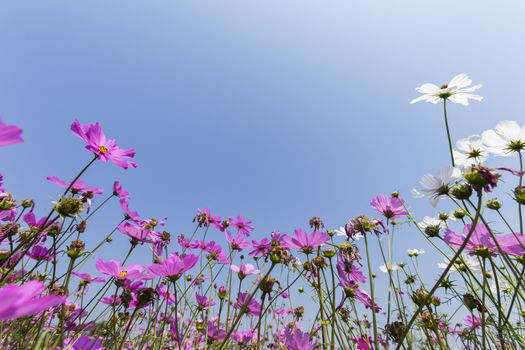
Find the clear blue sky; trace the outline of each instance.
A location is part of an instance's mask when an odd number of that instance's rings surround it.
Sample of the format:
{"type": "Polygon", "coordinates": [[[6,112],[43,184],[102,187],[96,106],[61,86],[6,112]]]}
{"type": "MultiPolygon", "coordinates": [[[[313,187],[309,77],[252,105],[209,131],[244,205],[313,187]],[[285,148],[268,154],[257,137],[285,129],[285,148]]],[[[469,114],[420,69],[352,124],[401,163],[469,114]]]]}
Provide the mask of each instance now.
{"type": "MultiPolygon", "coordinates": [[[[466,107],[454,105],[449,109],[454,140],[492,127],[501,119],[523,120],[525,33],[525,3],[517,1],[488,2],[468,1],[240,1],[1,1],[0,8],[0,113],[7,122],[23,126],[26,143],[0,149],[0,171],[5,175],[7,187],[20,198],[33,197],[40,203],[41,215],[60,192],[44,178],[52,174],[69,180],[91,157],[69,130],[70,121],[100,122],[107,134],[116,138],[122,147],[135,147],[140,168],[125,171],[111,164],[97,164],[83,180],[110,190],[113,179],[118,179],[133,193],[132,207],[145,216],[169,217],[168,229],[174,234],[191,231],[195,209],[206,207],[223,216],[242,214],[254,221],[258,238],[277,228],[285,232],[306,225],[309,218],[319,214],[330,228],[338,228],[351,216],[371,212],[368,203],[376,193],[400,190],[418,215],[435,214],[424,200],[411,198],[409,191],[425,172],[434,172],[449,161],[440,107],[422,103],[411,106],[408,102],[417,95],[413,88],[425,82],[446,83],[455,74],[465,72],[484,86],[479,92],[486,100],[466,107]]],[[[96,219],[88,241],[100,237],[119,220],[116,204],[96,219]]],[[[407,239],[397,239],[399,256],[407,249],[426,247],[414,230],[404,230],[407,239]]],[[[128,244],[122,238],[113,244],[125,253],[128,244]]],[[[438,260],[425,256],[433,270],[438,260]]]]}

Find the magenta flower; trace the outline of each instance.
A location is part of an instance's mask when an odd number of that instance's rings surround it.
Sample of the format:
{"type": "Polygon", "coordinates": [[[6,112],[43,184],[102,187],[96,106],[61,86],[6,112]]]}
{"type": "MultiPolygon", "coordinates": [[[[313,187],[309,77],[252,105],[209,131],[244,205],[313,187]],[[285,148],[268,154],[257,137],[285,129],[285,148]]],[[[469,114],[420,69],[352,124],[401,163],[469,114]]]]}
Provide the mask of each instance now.
{"type": "Polygon", "coordinates": [[[284,338],[285,344],[287,349],[292,350],[314,350],[317,346],[316,342],[312,340],[308,333],[303,332],[299,329],[295,330],[291,330],[290,328],[286,328],[284,334],[284,338]]]}
{"type": "Polygon", "coordinates": [[[117,295],[110,295],[112,296],[108,296],[101,298],[101,302],[105,304],[113,306],[117,306],[121,304],[121,300],[119,296],[117,295]]]}
{"type": "Polygon", "coordinates": [[[251,316],[259,316],[260,314],[260,304],[253,298],[250,299],[250,295],[246,292],[242,293],[239,293],[237,299],[237,303],[236,301],[235,307],[245,313],[251,316]]]}
{"type": "Polygon", "coordinates": [[[29,257],[36,260],[42,260],[47,261],[51,260],[52,256],[52,255],[51,251],[47,248],[41,245],[35,245],[28,254],[29,257]]]}
{"type": "Polygon", "coordinates": [[[223,250],[221,246],[214,241],[211,241],[206,244],[206,246],[204,250],[209,254],[208,257],[209,258],[222,264],[229,264],[230,262],[226,254],[223,250]]]}
{"type": "Polygon", "coordinates": [[[96,263],[96,268],[102,273],[110,276],[114,278],[119,281],[123,281],[128,280],[132,281],[143,277],[144,267],[138,264],[131,264],[126,267],[128,268],[123,268],[122,263],[116,260],[110,260],[106,262],[102,259],[99,259],[96,263]]]}
{"type": "Polygon", "coordinates": [[[130,198],[130,193],[125,190],[124,190],[122,186],[118,181],[114,181],[113,188],[113,195],[116,196],[120,199],[120,201],[128,202],[130,198]]]}
{"type": "Polygon", "coordinates": [[[238,232],[238,233],[242,234],[246,236],[250,236],[250,232],[255,228],[250,224],[253,222],[245,220],[244,217],[239,215],[236,220],[230,216],[229,220],[230,226],[237,228],[238,232]]]}
{"type": "Polygon", "coordinates": [[[175,300],[174,296],[168,289],[164,284],[159,284],[157,288],[157,291],[160,297],[165,300],[168,305],[171,305],[175,303],[175,300]]]}
{"type": "MultiPolygon", "coordinates": [[[[500,253],[504,253],[513,256],[520,256],[525,254],[525,236],[513,233],[511,233],[500,235],[494,235],[498,244],[497,246],[496,243],[485,225],[481,224],[477,224],[468,242],[465,247],[465,249],[474,255],[483,255],[487,256],[500,253]],[[501,249],[501,252],[498,248],[498,245],[501,249]]],[[[459,234],[447,229],[445,233],[444,241],[453,247],[458,248],[463,244],[467,235],[471,228],[471,224],[466,224],[463,230],[463,234],[459,234]]]]}
{"type": "Polygon", "coordinates": [[[122,233],[128,236],[136,242],[146,242],[150,241],[150,236],[151,230],[144,229],[144,228],[134,223],[124,222],[118,226],[118,230],[122,233]]]}
{"type": "Polygon", "coordinates": [[[105,279],[101,277],[93,277],[89,274],[87,273],[83,273],[75,271],[72,271],[71,274],[78,277],[79,278],[83,281],[91,283],[91,282],[100,283],[105,282],[105,279]]]}
{"type": "Polygon", "coordinates": [[[399,198],[390,196],[383,194],[379,194],[371,200],[371,206],[376,210],[383,215],[388,219],[394,220],[398,218],[407,216],[409,214],[405,209],[403,200],[399,198]]]}
{"type": "MultiPolygon", "coordinates": [[[[79,179],[77,179],[71,187],[71,191],[74,193],[103,194],[103,190],[99,188],[93,187],[88,187],[84,182],[79,179]]],[[[51,182],[63,188],[68,188],[70,185],[70,183],[67,183],[63,180],[57,177],[53,176],[49,176],[45,178],[51,182]]]]}
{"type": "Polygon", "coordinates": [[[309,254],[316,248],[320,246],[330,239],[329,235],[325,232],[315,231],[310,234],[308,234],[301,229],[297,229],[293,231],[294,237],[285,236],[283,239],[287,248],[292,249],[298,249],[302,250],[305,254],[309,254]]]}
{"type": "Polygon", "coordinates": [[[197,307],[199,310],[203,310],[207,308],[215,305],[215,301],[211,300],[210,300],[205,296],[202,295],[197,291],[195,294],[196,299],[197,303],[197,307]]]}
{"type": "Polygon", "coordinates": [[[268,238],[264,238],[259,242],[255,241],[257,240],[252,240],[252,244],[253,250],[249,252],[249,256],[259,257],[267,255],[271,250],[271,243],[269,239],[268,238]]]}
{"type": "Polygon", "coordinates": [[[198,209],[193,221],[197,221],[199,225],[200,226],[204,226],[206,227],[213,226],[221,231],[225,229],[221,223],[221,217],[219,216],[213,216],[208,208],[204,209],[205,210],[198,209]]]}
{"type": "Polygon", "coordinates": [[[107,139],[98,123],[92,124],[82,124],[76,119],[71,126],[71,131],[78,137],[87,143],[86,149],[96,154],[99,160],[103,162],[111,161],[118,166],[126,169],[130,166],[136,168],[138,164],[128,160],[135,157],[135,151],[132,149],[122,149],[118,147],[114,139],[107,139]]]}
{"type": "Polygon", "coordinates": [[[197,255],[190,254],[186,255],[182,258],[175,254],[172,254],[170,257],[159,264],[151,264],[147,267],[153,274],[157,276],[166,277],[172,280],[177,280],[185,272],[191,269],[197,263],[198,259],[197,255]]]}
{"type": "Polygon", "coordinates": [[[46,288],[44,284],[38,281],[30,281],[21,285],[7,285],[0,288],[0,300],[3,300],[0,304],[0,321],[9,320],[40,313],[50,308],[64,303],[67,297],[54,295],[41,296],[41,294],[46,288]]]}
{"type": "Polygon", "coordinates": [[[241,234],[237,234],[234,238],[229,231],[226,231],[226,239],[228,243],[229,243],[232,250],[242,251],[243,249],[252,247],[252,246],[249,242],[245,240],[241,234]]]}
{"type": "Polygon", "coordinates": [[[236,272],[240,280],[244,279],[246,276],[259,274],[260,270],[256,269],[252,264],[242,264],[238,266],[232,264],[230,268],[231,268],[232,271],[236,272]]]}
{"type": "Polygon", "coordinates": [[[253,331],[248,330],[243,332],[238,331],[233,333],[233,339],[237,344],[242,345],[246,345],[253,341],[256,337],[256,333],[253,331]]]}
{"type": "Polygon", "coordinates": [[[13,125],[9,125],[2,122],[0,117],[0,146],[5,146],[23,142],[21,135],[23,130],[13,125]]]}

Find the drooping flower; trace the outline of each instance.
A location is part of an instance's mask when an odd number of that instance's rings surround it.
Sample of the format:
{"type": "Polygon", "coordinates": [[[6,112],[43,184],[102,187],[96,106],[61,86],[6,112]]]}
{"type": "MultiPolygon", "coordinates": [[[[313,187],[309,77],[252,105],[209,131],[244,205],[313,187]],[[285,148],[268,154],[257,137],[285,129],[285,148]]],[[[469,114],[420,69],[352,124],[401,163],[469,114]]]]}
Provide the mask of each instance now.
{"type": "Polygon", "coordinates": [[[495,130],[487,130],[482,133],[482,142],[490,153],[497,155],[506,157],[511,156],[515,156],[520,152],[525,151],[525,123],[522,127],[515,121],[510,121],[502,121],[497,124],[495,130]]]}
{"type": "Polygon", "coordinates": [[[488,157],[489,153],[487,147],[483,143],[482,139],[480,135],[472,135],[470,137],[458,140],[456,144],[456,147],[453,151],[454,159],[456,165],[466,167],[483,163],[488,157]]]}
{"type": "Polygon", "coordinates": [[[465,106],[469,105],[469,100],[481,101],[483,97],[471,93],[481,88],[481,84],[470,86],[472,84],[472,80],[465,74],[457,74],[449,83],[440,86],[430,83],[426,83],[416,88],[416,91],[424,95],[411,100],[410,105],[422,101],[429,102],[435,104],[439,103],[445,100],[460,104],[465,106]]]}
{"type": "Polygon", "coordinates": [[[255,275],[260,273],[260,270],[256,269],[252,264],[241,264],[240,266],[234,265],[232,264],[230,267],[232,271],[236,272],[238,276],[241,280],[250,275],[255,275]]]}
{"type": "Polygon", "coordinates": [[[118,166],[124,169],[131,167],[137,168],[138,164],[129,160],[135,156],[135,152],[134,149],[123,149],[118,147],[114,139],[107,139],[98,123],[92,124],[82,124],[76,119],[71,126],[71,131],[78,137],[87,143],[86,149],[96,154],[99,160],[103,162],[111,161],[118,166]]]}
{"type": "Polygon", "coordinates": [[[430,237],[435,237],[439,235],[442,228],[446,227],[446,225],[445,221],[439,219],[434,217],[425,216],[422,221],[418,223],[419,228],[427,235],[430,237]]]}
{"type": "Polygon", "coordinates": [[[102,259],[99,259],[96,263],[96,268],[102,273],[113,277],[117,280],[121,281],[128,280],[132,281],[143,277],[144,269],[143,265],[137,264],[130,264],[124,269],[121,262],[116,260],[110,260],[106,262],[102,259]]]}
{"type": "Polygon", "coordinates": [[[287,327],[284,332],[284,340],[286,348],[290,350],[312,350],[317,348],[316,342],[312,339],[308,333],[303,332],[299,329],[293,330],[287,327]]]}
{"type": "Polygon", "coordinates": [[[158,276],[167,277],[173,280],[177,280],[183,273],[191,269],[197,263],[198,259],[197,255],[190,254],[186,255],[182,258],[176,254],[172,254],[171,256],[163,261],[159,264],[151,264],[147,267],[154,275],[158,276]]]}
{"type": "Polygon", "coordinates": [[[17,126],[5,124],[0,117],[0,146],[5,146],[19,143],[24,141],[21,136],[23,130],[17,127],[17,126]]]}
{"type": "MultiPolygon", "coordinates": [[[[501,253],[514,256],[520,256],[525,254],[525,237],[519,234],[513,233],[492,236],[486,226],[482,224],[477,224],[470,238],[464,249],[474,255],[478,255],[487,257],[493,255],[501,253]],[[498,249],[498,245],[502,250],[498,249]]],[[[463,234],[459,234],[449,229],[446,230],[444,241],[453,247],[458,248],[464,243],[467,235],[471,229],[471,224],[466,224],[463,230],[463,234]]]]}
{"type": "Polygon", "coordinates": [[[118,197],[120,201],[127,202],[129,201],[130,197],[130,195],[128,191],[124,190],[122,186],[119,181],[114,181],[113,188],[113,195],[118,197]]]}
{"type": "Polygon", "coordinates": [[[51,295],[42,296],[41,294],[46,288],[44,284],[38,281],[30,281],[20,285],[6,285],[0,288],[0,300],[2,301],[0,304],[0,321],[9,320],[40,313],[50,308],[64,303],[67,297],[63,296],[51,295]]]}
{"type": "Polygon", "coordinates": [[[449,166],[442,169],[441,170],[438,175],[427,174],[422,177],[420,183],[422,187],[420,190],[414,189],[410,192],[416,197],[428,197],[432,206],[436,206],[440,198],[446,198],[451,188],[461,177],[461,172],[458,168],[449,166]]]}
{"type": "Polygon", "coordinates": [[[404,217],[408,215],[408,213],[405,208],[403,199],[396,197],[390,196],[383,194],[379,194],[371,200],[371,206],[376,210],[387,218],[387,219],[394,220],[398,218],[404,217]]]}
{"type": "Polygon", "coordinates": [[[283,239],[287,248],[292,249],[298,249],[302,250],[305,254],[309,254],[316,248],[327,242],[330,238],[326,232],[315,231],[310,234],[307,233],[301,229],[296,229],[293,233],[293,237],[285,236],[283,239]]]}

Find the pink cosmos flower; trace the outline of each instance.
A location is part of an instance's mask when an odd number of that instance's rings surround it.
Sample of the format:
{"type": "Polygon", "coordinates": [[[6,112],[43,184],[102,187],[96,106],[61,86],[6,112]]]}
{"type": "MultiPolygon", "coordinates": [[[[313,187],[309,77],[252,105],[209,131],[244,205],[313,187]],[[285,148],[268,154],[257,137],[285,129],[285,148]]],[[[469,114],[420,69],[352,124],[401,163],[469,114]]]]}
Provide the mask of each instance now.
{"type": "Polygon", "coordinates": [[[260,314],[260,304],[253,298],[252,297],[250,301],[250,295],[246,292],[242,293],[239,293],[237,299],[237,303],[236,301],[235,307],[245,313],[251,316],[259,316],[260,314]]]}
{"type": "Polygon", "coordinates": [[[267,255],[271,250],[271,243],[269,239],[268,238],[264,238],[259,242],[255,241],[257,240],[252,240],[252,244],[253,250],[249,252],[249,256],[259,257],[267,255]]]}
{"type": "Polygon", "coordinates": [[[309,254],[316,248],[320,246],[330,239],[329,235],[325,232],[315,231],[310,234],[308,234],[301,229],[294,230],[294,237],[290,237],[286,236],[283,239],[286,245],[290,249],[298,249],[302,250],[305,254],[309,254]]]}
{"type": "Polygon", "coordinates": [[[204,226],[206,227],[213,226],[221,231],[225,229],[221,223],[221,217],[219,216],[213,216],[208,208],[203,209],[205,210],[198,209],[193,221],[197,221],[199,225],[200,226],[204,226]]]}
{"type": "Polygon", "coordinates": [[[247,241],[243,238],[241,234],[236,235],[238,236],[233,237],[229,231],[226,231],[226,239],[228,243],[229,243],[232,250],[242,251],[243,249],[252,247],[252,245],[247,241]]]}
{"type": "Polygon", "coordinates": [[[174,280],[178,279],[183,273],[191,269],[197,263],[198,259],[197,255],[190,254],[186,255],[182,258],[175,254],[172,254],[170,257],[159,264],[151,264],[147,267],[154,275],[163,277],[167,277],[174,280]]]}
{"type": "Polygon", "coordinates": [[[52,256],[51,250],[41,245],[35,245],[28,254],[29,257],[36,260],[42,260],[47,261],[51,260],[52,256]]]}
{"type": "Polygon", "coordinates": [[[230,262],[226,254],[223,250],[221,246],[214,241],[211,241],[206,244],[206,246],[204,250],[209,254],[208,256],[209,258],[222,264],[229,264],[230,262]]]}
{"type": "Polygon", "coordinates": [[[135,153],[134,149],[122,149],[118,147],[114,139],[107,139],[98,123],[92,124],[82,124],[76,119],[71,126],[71,131],[78,137],[87,143],[86,149],[96,154],[99,160],[103,162],[111,161],[118,166],[126,170],[129,166],[136,168],[138,164],[128,160],[135,157],[135,153]]]}
{"type": "Polygon", "coordinates": [[[296,330],[291,330],[290,328],[286,328],[284,334],[284,338],[285,344],[287,349],[292,350],[314,350],[317,346],[316,342],[312,340],[310,336],[306,333],[298,329],[296,330]]]}
{"type": "Polygon", "coordinates": [[[87,273],[83,273],[75,271],[72,271],[71,274],[78,277],[79,278],[83,281],[91,283],[91,282],[100,283],[105,282],[105,279],[101,277],[93,277],[89,274],[87,273]]]}
{"type": "Polygon", "coordinates": [[[99,259],[96,263],[96,268],[102,273],[110,276],[120,281],[128,280],[130,281],[138,279],[143,277],[144,269],[143,265],[135,264],[130,264],[124,269],[121,262],[116,260],[110,260],[106,262],[102,259],[99,259]]]}
{"type": "Polygon", "coordinates": [[[371,206],[376,210],[383,215],[388,219],[394,220],[398,218],[407,216],[408,214],[404,207],[404,203],[403,199],[386,195],[384,194],[379,194],[371,200],[371,206]]]}
{"type": "Polygon", "coordinates": [[[125,219],[135,221],[135,222],[139,221],[140,215],[139,217],[139,213],[135,211],[131,211],[129,208],[129,206],[128,202],[120,200],[119,203],[123,211],[125,219]]]}
{"type": "Polygon", "coordinates": [[[360,337],[353,339],[353,341],[356,345],[356,350],[373,350],[374,348],[373,346],[374,340],[369,336],[364,335],[360,337]]]}
{"type": "Polygon", "coordinates": [[[173,294],[167,290],[169,289],[163,284],[159,284],[157,288],[157,291],[159,295],[162,299],[166,300],[167,305],[171,305],[175,303],[175,299],[173,294]]]}
{"type": "MultiPolygon", "coordinates": [[[[500,253],[499,249],[490,233],[485,225],[481,224],[477,224],[465,248],[468,251],[472,254],[487,254],[491,255],[500,253]]],[[[497,242],[503,253],[513,256],[520,256],[525,254],[525,236],[513,233],[507,233],[509,234],[495,235],[497,242]]],[[[453,247],[458,248],[463,244],[467,235],[471,228],[471,224],[464,225],[463,234],[459,234],[447,229],[444,237],[444,241],[453,247]]]]}
{"type": "Polygon", "coordinates": [[[117,295],[110,295],[112,296],[107,296],[102,298],[101,301],[102,303],[113,306],[117,306],[121,304],[121,300],[119,296],[117,295]]]}
{"type": "Polygon", "coordinates": [[[248,330],[243,332],[238,331],[233,333],[233,339],[237,344],[242,345],[246,345],[253,341],[257,337],[255,332],[253,331],[248,330]]]}
{"type": "Polygon", "coordinates": [[[241,264],[240,266],[234,265],[232,264],[230,268],[231,268],[231,270],[237,273],[240,280],[244,279],[246,276],[259,274],[260,270],[256,269],[252,264],[241,264]]]}
{"type": "Polygon", "coordinates": [[[118,230],[122,233],[128,236],[133,240],[140,242],[146,242],[150,241],[150,236],[151,230],[144,229],[144,228],[134,223],[124,222],[118,226],[118,230]]]}
{"type": "MultiPolygon", "coordinates": [[[[102,194],[103,190],[99,188],[93,187],[88,187],[84,182],[79,179],[77,179],[71,187],[71,190],[73,193],[78,192],[83,193],[98,194],[102,194]]],[[[63,180],[55,176],[49,176],[45,178],[51,182],[63,188],[68,188],[70,185],[70,183],[67,183],[63,180]]]]}
{"type": "Polygon", "coordinates": [[[207,308],[215,305],[215,301],[214,300],[210,300],[205,296],[202,295],[197,291],[195,294],[196,299],[197,303],[197,307],[199,310],[203,310],[207,308]]]}
{"type": "Polygon", "coordinates": [[[128,202],[130,198],[130,193],[125,190],[124,190],[122,186],[118,181],[114,181],[113,188],[113,195],[118,197],[121,201],[128,202]]]}
{"type": "Polygon", "coordinates": [[[255,228],[250,224],[253,222],[245,220],[244,217],[239,215],[236,220],[232,217],[229,218],[230,227],[231,226],[237,228],[238,232],[238,233],[242,234],[246,236],[250,236],[250,232],[255,228]]]}
{"type": "Polygon", "coordinates": [[[30,281],[21,285],[7,285],[0,288],[0,300],[2,301],[0,304],[0,321],[9,320],[40,313],[50,308],[64,303],[67,297],[54,295],[41,296],[41,294],[46,288],[44,284],[38,281],[30,281]]]}
{"type": "Polygon", "coordinates": [[[5,146],[23,142],[21,135],[23,130],[13,125],[9,125],[2,122],[0,117],[0,146],[5,146]]]}

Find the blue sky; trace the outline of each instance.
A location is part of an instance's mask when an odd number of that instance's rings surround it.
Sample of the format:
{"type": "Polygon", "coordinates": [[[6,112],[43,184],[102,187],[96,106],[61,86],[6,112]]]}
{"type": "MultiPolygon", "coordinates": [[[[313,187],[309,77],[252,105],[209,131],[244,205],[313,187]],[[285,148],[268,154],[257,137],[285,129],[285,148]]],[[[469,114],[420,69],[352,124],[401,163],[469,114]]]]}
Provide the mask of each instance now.
{"type": "MultiPolygon", "coordinates": [[[[126,171],[110,164],[97,164],[83,179],[89,183],[109,189],[116,178],[133,194],[132,206],[145,216],[169,217],[168,228],[174,235],[192,230],[191,220],[197,208],[208,207],[221,216],[242,214],[255,223],[257,239],[277,228],[285,232],[305,226],[312,215],[321,216],[329,228],[336,228],[360,213],[372,214],[368,204],[374,195],[399,190],[419,216],[436,214],[423,199],[412,199],[409,193],[424,173],[433,172],[450,162],[440,106],[407,103],[418,94],[413,89],[424,82],[446,83],[455,74],[465,72],[484,86],[479,92],[486,100],[466,107],[455,105],[448,110],[454,140],[491,128],[501,119],[524,120],[520,100],[525,93],[522,43],[525,31],[523,2],[442,1],[438,3],[421,1],[128,1],[4,1],[0,3],[0,113],[6,121],[24,127],[25,144],[0,149],[0,171],[5,175],[7,187],[20,198],[31,197],[39,201],[41,215],[60,192],[44,180],[49,174],[71,179],[91,156],[68,130],[72,119],[101,123],[107,135],[114,136],[122,147],[135,147],[140,168],[126,171]]],[[[87,240],[93,242],[119,220],[116,204],[96,220],[87,240]]],[[[420,248],[426,245],[414,229],[401,232],[408,239],[397,239],[399,256],[408,248],[420,248]]],[[[113,244],[125,252],[127,243],[122,239],[113,244]]],[[[437,260],[426,256],[433,270],[437,260]]]]}

